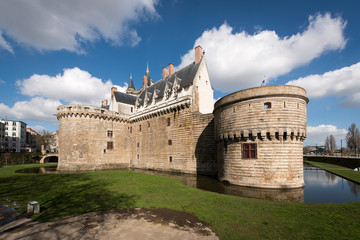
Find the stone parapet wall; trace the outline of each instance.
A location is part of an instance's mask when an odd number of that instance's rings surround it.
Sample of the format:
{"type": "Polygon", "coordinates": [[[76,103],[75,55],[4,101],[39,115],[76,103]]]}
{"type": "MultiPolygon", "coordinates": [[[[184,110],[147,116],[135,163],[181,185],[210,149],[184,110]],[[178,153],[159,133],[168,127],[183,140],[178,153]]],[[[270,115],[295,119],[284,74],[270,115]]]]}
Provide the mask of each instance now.
{"type": "Polygon", "coordinates": [[[215,103],[214,115],[215,125],[215,135],[217,143],[218,173],[218,178],[234,184],[248,186],[270,188],[294,188],[303,186],[302,143],[306,136],[306,107],[308,100],[304,89],[292,86],[268,86],[244,90],[226,96],[215,103]],[[256,158],[243,159],[243,145],[249,143],[256,143],[256,158]]]}

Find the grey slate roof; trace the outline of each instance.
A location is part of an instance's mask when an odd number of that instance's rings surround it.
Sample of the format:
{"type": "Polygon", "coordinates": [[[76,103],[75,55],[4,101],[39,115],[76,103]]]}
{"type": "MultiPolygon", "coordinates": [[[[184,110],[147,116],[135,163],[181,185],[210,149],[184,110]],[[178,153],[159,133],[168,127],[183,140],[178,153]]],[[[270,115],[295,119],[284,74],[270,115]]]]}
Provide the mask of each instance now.
{"type": "Polygon", "coordinates": [[[147,91],[143,91],[140,95],[139,97],[139,101],[140,105],[143,105],[145,97],[145,92],[147,92],[149,97],[149,101],[152,101],[152,97],[154,96],[154,91],[156,90],[158,98],[159,97],[163,97],[164,95],[165,86],[168,85],[168,87],[172,87],[176,78],[181,81],[180,82],[180,89],[181,89],[191,84],[193,84],[193,81],[197,72],[201,61],[199,62],[196,66],[194,62],[172,74],[170,78],[168,77],[167,77],[156,82],[152,85],[146,88],[147,91]],[[151,93],[151,95],[148,94],[151,93]]]}
{"type": "Polygon", "coordinates": [[[117,102],[119,102],[127,104],[135,105],[136,99],[136,97],[135,96],[120,92],[114,92],[114,95],[117,102]]]}

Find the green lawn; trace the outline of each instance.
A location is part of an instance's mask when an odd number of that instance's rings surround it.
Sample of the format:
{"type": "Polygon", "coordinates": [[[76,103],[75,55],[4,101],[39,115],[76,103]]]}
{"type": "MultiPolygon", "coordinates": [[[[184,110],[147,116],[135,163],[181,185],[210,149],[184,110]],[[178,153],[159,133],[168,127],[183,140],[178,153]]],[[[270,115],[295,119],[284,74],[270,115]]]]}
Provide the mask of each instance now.
{"type": "Polygon", "coordinates": [[[222,239],[359,239],[360,233],[360,202],[337,204],[314,204],[275,202],[265,200],[251,199],[208,192],[183,185],[179,179],[122,171],[110,171],[64,174],[14,174],[15,170],[36,165],[20,165],[0,168],[0,201],[4,202],[9,199],[25,207],[28,201],[37,200],[41,205],[41,214],[35,218],[40,221],[46,221],[66,216],[102,210],[132,208],[167,208],[191,213],[195,215],[201,220],[210,224],[210,228],[222,239]]]}
{"type": "Polygon", "coordinates": [[[306,162],[317,167],[324,169],[330,172],[352,181],[356,182],[360,184],[360,172],[354,171],[353,170],[353,169],[348,168],[332,164],[320,162],[310,161],[304,161],[306,162]]]}

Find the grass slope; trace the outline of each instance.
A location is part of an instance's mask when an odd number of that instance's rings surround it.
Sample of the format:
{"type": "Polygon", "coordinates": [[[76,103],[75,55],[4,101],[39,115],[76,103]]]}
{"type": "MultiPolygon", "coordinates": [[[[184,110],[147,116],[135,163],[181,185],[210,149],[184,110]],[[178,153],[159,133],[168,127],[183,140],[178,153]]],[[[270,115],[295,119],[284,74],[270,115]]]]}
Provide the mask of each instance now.
{"type": "MultiPolygon", "coordinates": [[[[132,208],[167,208],[192,213],[202,220],[210,224],[210,228],[222,239],[358,239],[360,235],[360,202],[337,204],[309,204],[276,202],[225,195],[200,190],[183,185],[179,179],[122,171],[110,171],[64,174],[15,174],[14,170],[25,168],[24,165],[0,168],[0,201],[11,200],[25,206],[30,201],[35,200],[41,203],[41,214],[35,217],[40,221],[46,221],[66,216],[101,210],[132,208]]],[[[26,167],[33,167],[36,165],[26,165],[26,167]]]]}
{"type": "Polygon", "coordinates": [[[318,167],[335,174],[347,179],[355,182],[360,184],[360,172],[354,171],[352,169],[340,166],[333,164],[321,162],[309,161],[304,161],[314,166],[318,167]]]}

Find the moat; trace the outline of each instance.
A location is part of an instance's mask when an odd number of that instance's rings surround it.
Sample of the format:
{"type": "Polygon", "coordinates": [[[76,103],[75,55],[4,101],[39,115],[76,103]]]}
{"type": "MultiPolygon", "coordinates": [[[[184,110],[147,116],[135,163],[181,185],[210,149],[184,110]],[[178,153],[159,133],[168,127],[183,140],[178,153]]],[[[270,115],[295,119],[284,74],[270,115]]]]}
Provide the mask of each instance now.
{"type": "MultiPolygon", "coordinates": [[[[290,189],[266,189],[243,187],[224,183],[210,177],[199,175],[184,174],[136,169],[125,169],[129,171],[154,175],[178,178],[186,185],[200,189],[219,193],[244,197],[251,198],[265,199],[275,201],[286,201],[312,203],[336,203],[360,201],[360,185],[356,183],[347,180],[334,174],[308,164],[304,164],[304,172],[305,188],[290,189]]],[[[16,171],[19,173],[56,173],[56,166],[51,167],[31,168],[16,171]]]]}

